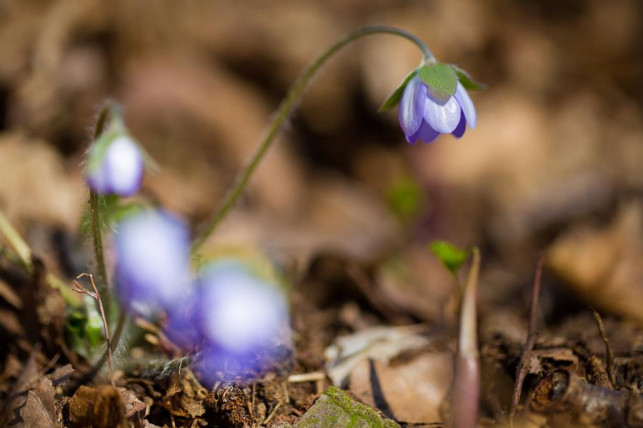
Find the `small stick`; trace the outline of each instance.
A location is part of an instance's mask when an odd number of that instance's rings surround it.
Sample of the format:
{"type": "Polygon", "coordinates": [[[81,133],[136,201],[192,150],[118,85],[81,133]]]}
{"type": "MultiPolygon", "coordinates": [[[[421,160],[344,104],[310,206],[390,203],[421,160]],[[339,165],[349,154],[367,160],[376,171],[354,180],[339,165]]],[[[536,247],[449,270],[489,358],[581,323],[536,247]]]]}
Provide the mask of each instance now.
{"type": "Polygon", "coordinates": [[[108,326],[102,301],[96,285],[93,278],[92,274],[86,273],[82,273],[75,278],[79,279],[86,276],[90,278],[91,284],[94,290],[94,293],[82,287],[77,281],[74,281],[74,286],[73,290],[79,293],[87,295],[94,299],[98,302],[99,309],[104,326],[107,349],[107,358],[110,374],[110,380],[113,387],[115,387],[114,372],[112,354],[111,343],[108,326]]]}
{"type": "Polygon", "coordinates": [[[276,413],[279,408],[281,407],[282,403],[283,402],[279,401],[267,417],[263,422],[262,425],[267,425],[270,420],[272,420],[276,413]]]}
{"type": "Polygon", "coordinates": [[[527,369],[526,364],[535,344],[538,334],[536,330],[538,301],[540,292],[542,272],[544,263],[544,256],[540,255],[537,262],[532,291],[530,306],[530,314],[528,328],[528,334],[519,363],[516,375],[516,380],[512,397],[512,401],[510,413],[510,424],[513,428],[513,421],[516,408],[520,400],[522,388],[527,369]]]}
{"type": "Polygon", "coordinates": [[[599,331],[602,340],[605,346],[606,352],[606,358],[607,370],[610,383],[614,386],[616,385],[615,380],[615,368],[614,357],[609,339],[607,337],[601,317],[599,313],[592,307],[591,309],[599,331]]]}
{"type": "Polygon", "coordinates": [[[298,383],[314,381],[322,380],[326,378],[326,373],[319,371],[315,372],[299,374],[293,374],[287,377],[287,381],[290,383],[298,383]]]}
{"type": "Polygon", "coordinates": [[[253,426],[254,424],[254,412],[255,402],[256,388],[256,384],[257,383],[253,382],[252,387],[252,393],[251,400],[248,404],[248,408],[250,416],[253,421],[253,426]]]}

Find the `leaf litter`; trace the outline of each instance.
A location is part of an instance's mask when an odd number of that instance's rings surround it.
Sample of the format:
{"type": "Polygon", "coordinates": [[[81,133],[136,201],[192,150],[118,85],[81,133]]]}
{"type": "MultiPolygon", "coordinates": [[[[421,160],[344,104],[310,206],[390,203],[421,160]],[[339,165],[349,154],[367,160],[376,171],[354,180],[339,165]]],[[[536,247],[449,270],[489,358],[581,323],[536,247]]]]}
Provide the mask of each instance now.
{"type": "MultiPolygon", "coordinates": [[[[219,2],[178,11],[171,2],[160,2],[141,19],[119,2],[111,13],[101,4],[22,2],[0,6],[0,206],[34,251],[36,272],[29,275],[0,239],[0,389],[3,426],[304,426],[319,414],[350,409],[359,401],[382,412],[358,411],[370,423],[444,423],[453,367],[456,307],[447,309],[455,278],[425,249],[429,240],[444,239],[462,246],[481,245],[483,258],[479,305],[482,376],[480,425],[507,425],[518,368],[525,367],[515,422],[536,425],[641,425],[640,392],[643,388],[643,334],[641,328],[641,139],[639,62],[630,57],[637,45],[640,17],[626,4],[589,4],[570,9],[555,5],[501,5],[525,23],[518,32],[514,20],[499,20],[457,1],[440,3],[432,10],[331,1],[322,10],[308,4],[265,7],[264,14],[248,13],[244,6],[219,2]],[[85,201],[79,165],[95,107],[108,95],[124,99],[134,134],[165,168],[158,176],[149,177],[146,189],[152,198],[189,216],[195,225],[207,214],[258,137],[276,101],[296,72],[330,37],[340,15],[353,24],[366,14],[383,21],[392,11],[426,40],[474,69],[492,88],[480,100],[480,127],[460,144],[437,143],[425,149],[392,146],[387,115],[376,126],[363,104],[372,112],[418,58],[396,45],[369,43],[356,55],[328,68],[274,153],[223,232],[207,245],[241,243],[268,249],[294,279],[293,302],[294,349],[253,382],[236,380],[205,389],[186,366],[163,376],[163,359],[175,353],[150,333],[125,354],[117,355],[116,389],[108,387],[105,372],[90,384],[70,387],[90,369],[92,358],[70,345],[65,303],[45,279],[51,273],[67,282],[88,268],[86,247],[56,245],[54,236],[62,234],[71,243],[81,242],[76,232],[85,201]],[[323,351],[374,331],[402,331],[420,323],[411,346],[403,340],[366,340],[358,346],[360,360],[338,377],[323,351]],[[400,219],[385,206],[396,181],[383,167],[386,159],[395,159],[397,171],[412,180],[426,200],[400,219]],[[546,253],[538,315],[538,334],[524,364],[520,364],[528,334],[529,292],[537,252],[546,253]],[[453,16],[468,29],[453,40],[453,16]],[[349,395],[327,389],[341,377],[349,395]],[[234,17],[218,26],[210,25],[214,16],[234,17]],[[615,21],[619,30],[608,39],[603,36],[615,21]],[[600,330],[589,307],[598,310],[603,326],[600,330]],[[596,43],[578,45],[578,33],[596,43]],[[288,31],[307,35],[296,44],[288,31]],[[395,348],[382,358],[378,346],[395,348]],[[386,63],[371,71],[373,57],[386,63]],[[235,17],[244,19],[244,30],[234,25],[235,17]],[[155,24],[172,20],[176,28],[155,24]]],[[[139,330],[127,333],[134,343],[139,330]]]]}

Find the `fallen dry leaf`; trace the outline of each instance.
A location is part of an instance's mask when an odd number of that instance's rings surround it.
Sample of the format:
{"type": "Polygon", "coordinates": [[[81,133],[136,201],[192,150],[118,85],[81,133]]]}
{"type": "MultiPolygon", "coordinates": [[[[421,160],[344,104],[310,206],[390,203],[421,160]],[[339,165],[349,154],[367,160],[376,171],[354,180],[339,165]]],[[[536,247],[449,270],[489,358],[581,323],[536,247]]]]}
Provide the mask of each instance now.
{"type": "Polygon", "coordinates": [[[67,364],[57,368],[51,373],[47,377],[52,381],[53,385],[59,385],[65,383],[71,376],[75,371],[71,364],[67,364]]]}
{"type": "Polygon", "coordinates": [[[0,415],[0,424],[9,426],[19,422],[15,419],[19,414],[19,409],[25,405],[27,392],[31,387],[38,376],[38,367],[36,362],[37,356],[37,352],[33,352],[22,368],[20,375],[13,385],[10,393],[5,402],[0,415]]]}
{"type": "Polygon", "coordinates": [[[587,302],[599,309],[631,318],[643,325],[643,246],[643,204],[635,201],[621,208],[615,219],[607,227],[579,226],[566,233],[550,247],[547,253],[547,262],[551,269],[566,280],[570,287],[587,302]]]}
{"type": "Polygon", "coordinates": [[[125,409],[125,416],[128,418],[132,418],[137,414],[142,412],[146,410],[146,405],[143,401],[139,400],[137,396],[131,391],[127,389],[123,388],[119,388],[124,405],[125,409]]]}
{"type": "Polygon", "coordinates": [[[387,363],[374,360],[362,360],[351,372],[349,380],[349,390],[359,399],[363,402],[379,409],[386,415],[396,420],[411,423],[433,423],[441,421],[440,410],[442,404],[448,393],[452,381],[453,367],[453,356],[450,352],[440,351],[426,351],[411,358],[387,363]]]}
{"type": "Polygon", "coordinates": [[[341,386],[359,363],[370,359],[374,359],[386,362],[405,351],[418,350],[426,347],[431,343],[431,339],[420,333],[424,330],[424,326],[407,326],[403,327],[374,327],[357,332],[347,336],[339,336],[333,344],[326,349],[324,353],[327,360],[326,370],[334,385],[341,386]]]}
{"type": "Polygon", "coordinates": [[[125,411],[120,393],[116,388],[106,385],[99,386],[95,388],[82,385],[79,388],[71,399],[69,406],[70,417],[72,427],[81,428],[89,427],[98,428],[127,428],[127,424],[125,416],[125,411]]]}
{"type": "Polygon", "coordinates": [[[28,427],[53,428],[58,426],[54,399],[55,395],[55,390],[50,380],[46,378],[42,378],[33,390],[28,391],[25,405],[20,410],[20,416],[22,419],[22,426],[28,427]]]}
{"type": "Polygon", "coordinates": [[[185,369],[174,372],[172,376],[166,394],[161,403],[169,412],[176,416],[188,418],[193,418],[201,416],[205,413],[205,409],[203,401],[207,396],[207,390],[202,387],[190,370],[185,369]]]}

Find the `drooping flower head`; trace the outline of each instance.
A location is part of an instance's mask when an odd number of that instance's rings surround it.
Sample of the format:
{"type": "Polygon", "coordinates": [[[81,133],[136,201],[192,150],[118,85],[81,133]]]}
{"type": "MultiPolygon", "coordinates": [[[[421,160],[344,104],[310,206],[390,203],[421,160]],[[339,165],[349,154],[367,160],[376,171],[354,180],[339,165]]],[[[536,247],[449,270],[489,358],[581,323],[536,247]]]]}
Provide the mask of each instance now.
{"type": "Polygon", "coordinates": [[[117,295],[123,305],[145,316],[156,310],[165,309],[180,300],[186,292],[189,279],[189,230],[183,221],[164,211],[146,211],[126,218],[118,226],[118,230],[114,238],[117,261],[115,283],[117,295]]]}
{"type": "Polygon", "coordinates": [[[470,78],[465,72],[454,66],[442,63],[434,63],[420,67],[409,74],[402,84],[386,102],[381,109],[387,109],[399,103],[398,120],[407,140],[411,145],[418,141],[429,143],[433,141],[441,134],[451,134],[458,138],[464,135],[467,125],[473,129],[476,124],[476,110],[466,89],[480,90],[484,87],[470,78]]]}

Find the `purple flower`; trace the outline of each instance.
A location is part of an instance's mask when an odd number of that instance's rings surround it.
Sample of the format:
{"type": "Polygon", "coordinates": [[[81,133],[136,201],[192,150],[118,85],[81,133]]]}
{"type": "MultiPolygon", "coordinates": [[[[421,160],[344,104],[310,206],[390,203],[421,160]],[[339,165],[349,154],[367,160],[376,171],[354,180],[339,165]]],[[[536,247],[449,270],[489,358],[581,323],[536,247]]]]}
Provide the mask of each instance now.
{"type": "Polygon", "coordinates": [[[143,174],[143,157],[135,142],[126,135],[119,135],[112,141],[107,143],[104,153],[98,153],[103,147],[94,143],[90,151],[90,163],[88,168],[87,181],[92,190],[101,194],[117,194],[121,196],[130,196],[136,193],[141,186],[143,174]]]}
{"type": "Polygon", "coordinates": [[[146,211],[124,219],[118,226],[118,232],[115,236],[115,246],[117,259],[115,284],[118,297],[125,306],[143,315],[151,315],[154,311],[166,308],[181,300],[188,292],[189,275],[189,232],[184,222],[166,212],[160,211],[146,211]]]}
{"type": "Polygon", "coordinates": [[[399,122],[408,142],[413,144],[419,140],[428,143],[432,142],[441,134],[451,133],[458,138],[463,136],[467,125],[473,129],[476,124],[476,110],[466,90],[461,83],[457,81],[455,94],[444,102],[440,102],[432,96],[425,82],[416,74],[408,83],[404,89],[399,107],[399,122]]]}
{"type": "Polygon", "coordinates": [[[206,385],[217,379],[237,376],[249,377],[268,365],[274,360],[271,356],[279,346],[288,342],[288,309],[283,295],[276,286],[256,276],[240,263],[229,260],[216,262],[205,269],[199,285],[193,292],[193,297],[186,302],[185,309],[170,310],[166,331],[169,337],[185,349],[192,339],[201,343],[195,344],[199,352],[195,359],[194,368],[206,385]]]}

